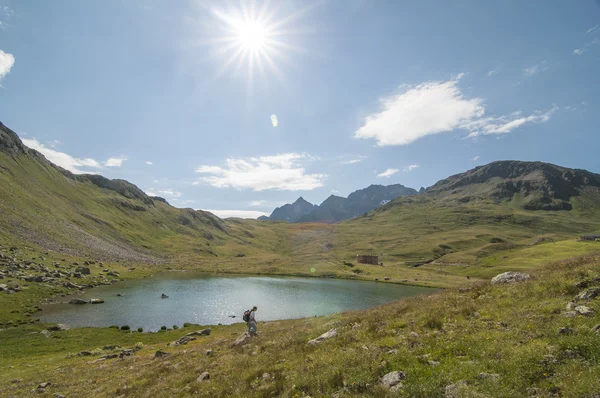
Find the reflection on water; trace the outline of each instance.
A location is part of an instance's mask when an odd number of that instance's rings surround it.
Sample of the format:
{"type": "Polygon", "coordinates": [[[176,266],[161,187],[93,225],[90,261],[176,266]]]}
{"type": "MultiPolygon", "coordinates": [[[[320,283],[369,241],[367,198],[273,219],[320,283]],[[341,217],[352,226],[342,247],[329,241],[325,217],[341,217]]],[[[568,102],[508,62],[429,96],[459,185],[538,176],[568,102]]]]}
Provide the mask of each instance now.
{"type": "Polygon", "coordinates": [[[206,325],[219,323],[228,324],[241,321],[243,311],[255,305],[259,306],[258,321],[311,317],[349,310],[367,308],[416,294],[431,293],[433,289],[419,287],[347,280],[286,277],[218,276],[208,276],[204,274],[171,272],[156,277],[119,283],[112,286],[103,286],[87,291],[81,298],[104,298],[105,304],[89,305],[52,304],[46,307],[40,318],[45,322],[57,322],[75,326],[95,326],[128,325],[134,328],[142,327],[147,331],[154,331],[165,325],[169,327],[187,322],[206,325]],[[162,293],[168,295],[169,299],[160,299],[162,293]],[[118,293],[125,295],[119,298],[118,293]],[[236,319],[229,316],[236,315],[236,319]]]}

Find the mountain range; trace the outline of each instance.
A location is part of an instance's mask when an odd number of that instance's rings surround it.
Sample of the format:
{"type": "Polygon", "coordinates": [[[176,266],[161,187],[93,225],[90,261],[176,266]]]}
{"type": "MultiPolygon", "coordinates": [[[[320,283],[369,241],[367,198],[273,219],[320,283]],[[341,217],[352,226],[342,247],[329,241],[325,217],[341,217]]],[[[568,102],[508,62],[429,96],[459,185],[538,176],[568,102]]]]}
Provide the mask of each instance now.
{"type": "Polygon", "coordinates": [[[353,192],[346,198],[334,195],[330,196],[319,205],[313,205],[301,197],[291,204],[287,204],[277,208],[273,211],[270,217],[262,217],[258,220],[279,220],[293,222],[337,222],[350,219],[369,212],[399,197],[418,194],[415,189],[408,188],[400,184],[386,186],[380,185],[372,185],[366,188],[353,192]]]}

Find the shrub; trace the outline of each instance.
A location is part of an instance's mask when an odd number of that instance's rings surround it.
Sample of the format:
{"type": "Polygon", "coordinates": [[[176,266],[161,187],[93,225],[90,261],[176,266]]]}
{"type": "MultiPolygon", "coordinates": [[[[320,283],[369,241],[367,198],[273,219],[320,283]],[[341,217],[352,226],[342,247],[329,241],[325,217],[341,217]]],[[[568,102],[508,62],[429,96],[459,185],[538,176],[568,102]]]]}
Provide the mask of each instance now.
{"type": "Polygon", "coordinates": [[[436,329],[441,330],[443,327],[443,321],[439,315],[434,314],[430,314],[426,319],[424,325],[426,327],[432,329],[436,329]]]}
{"type": "Polygon", "coordinates": [[[346,261],[345,261],[342,263],[346,266],[350,267],[354,267],[354,263],[346,261]]]}
{"type": "Polygon", "coordinates": [[[123,326],[122,325],[120,329],[123,331],[128,331],[130,330],[130,326],[126,325],[123,326]]]}
{"type": "Polygon", "coordinates": [[[177,325],[173,325],[173,330],[175,330],[179,329],[177,325]]]}
{"type": "Polygon", "coordinates": [[[109,326],[109,328],[118,329],[120,328],[116,325],[111,325],[113,326],[109,326]]]}
{"type": "Polygon", "coordinates": [[[143,332],[143,328],[141,327],[136,330],[141,333],[143,332]]]}
{"type": "Polygon", "coordinates": [[[194,325],[190,323],[188,323],[187,322],[183,324],[184,329],[186,327],[188,327],[194,325]]]}
{"type": "Polygon", "coordinates": [[[356,274],[360,274],[364,272],[363,270],[359,269],[355,269],[351,271],[356,274]]]}
{"type": "Polygon", "coordinates": [[[164,331],[168,330],[167,329],[167,327],[165,326],[161,326],[161,330],[164,331]]]}
{"type": "Polygon", "coordinates": [[[496,237],[494,237],[489,240],[490,243],[503,243],[505,242],[502,238],[496,237]]]}
{"type": "Polygon", "coordinates": [[[144,348],[144,344],[141,342],[137,342],[134,347],[135,350],[138,351],[144,348]]]}

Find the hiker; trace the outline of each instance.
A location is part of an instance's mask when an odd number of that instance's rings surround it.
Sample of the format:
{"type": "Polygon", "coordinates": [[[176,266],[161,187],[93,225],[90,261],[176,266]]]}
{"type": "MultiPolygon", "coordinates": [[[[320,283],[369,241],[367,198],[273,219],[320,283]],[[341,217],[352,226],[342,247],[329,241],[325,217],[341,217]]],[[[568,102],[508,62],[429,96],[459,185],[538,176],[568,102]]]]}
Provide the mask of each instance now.
{"type": "Polygon", "coordinates": [[[243,320],[246,321],[248,328],[248,333],[253,336],[257,336],[257,323],[255,317],[257,309],[257,306],[253,306],[252,310],[248,310],[244,312],[243,320]]]}

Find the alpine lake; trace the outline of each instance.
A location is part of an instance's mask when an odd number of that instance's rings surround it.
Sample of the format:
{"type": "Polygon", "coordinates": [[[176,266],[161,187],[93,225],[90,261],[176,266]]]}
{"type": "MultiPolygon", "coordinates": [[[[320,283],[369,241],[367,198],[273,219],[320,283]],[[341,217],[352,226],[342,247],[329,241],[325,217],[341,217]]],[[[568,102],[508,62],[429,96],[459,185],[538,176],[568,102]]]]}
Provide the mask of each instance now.
{"type": "Polygon", "coordinates": [[[163,326],[170,328],[174,325],[181,327],[185,323],[207,325],[241,323],[244,310],[257,306],[257,321],[263,321],[313,317],[351,310],[363,309],[395,301],[408,296],[433,293],[438,289],[396,284],[337,279],[298,277],[275,277],[236,275],[215,275],[192,272],[167,272],[147,278],[122,282],[109,286],[101,286],[86,291],[82,294],[59,298],[57,303],[48,304],[39,315],[41,321],[61,323],[74,327],[103,327],[128,325],[133,329],[142,328],[146,331],[157,331],[163,326]],[[103,299],[105,303],[77,305],[68,303],[73,297],[88,301],[93,298],[103,299]],[[169,298],[160,298],[164,294],[169,298]]]}

